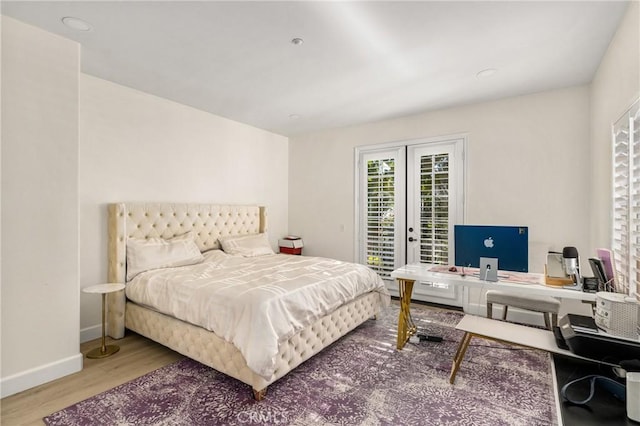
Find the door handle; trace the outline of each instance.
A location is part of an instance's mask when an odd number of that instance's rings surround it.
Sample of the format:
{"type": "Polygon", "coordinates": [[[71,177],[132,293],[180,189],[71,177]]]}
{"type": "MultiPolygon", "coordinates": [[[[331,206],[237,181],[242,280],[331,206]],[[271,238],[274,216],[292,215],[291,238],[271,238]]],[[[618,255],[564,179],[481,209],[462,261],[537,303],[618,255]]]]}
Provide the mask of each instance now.
{"type": "Polygon", "coordinates": [[[416,240],[412,237],[409,237],[408,240],[410,242],[412,242],[416,240]]]}

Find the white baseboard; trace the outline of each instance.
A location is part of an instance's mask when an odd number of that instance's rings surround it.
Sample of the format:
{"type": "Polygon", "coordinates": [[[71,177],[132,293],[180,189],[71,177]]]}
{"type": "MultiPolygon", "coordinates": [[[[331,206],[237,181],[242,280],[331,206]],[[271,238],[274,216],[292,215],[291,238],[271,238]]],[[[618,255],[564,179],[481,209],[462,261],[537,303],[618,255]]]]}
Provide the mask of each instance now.
{"type": "Polygon", "coordinates": [[[70,357],[16,374],[0,379],[0,398],[3,398],[68,375],[81,371],[83,366],[83,356],[81,352],[70,357]]]}
{"type": "MultiPolygon", "coordinates": [[[[82,370],[83,364],[83,355],[80,353],[71,357],[4,378],[0,378],[0,399],[28,389],[82,370]]],[[[97,325],[85,328],[80,331],[80,343],[84,343],[90,341],[101,338],[102,334],[102,325],[97,325]]]]}
{"type": "Polygon", "coordinates": [[[84,343],[93,340],[101,338],[102,334],[102,328],[101,324],[89,327],[80,330],[80,343],[84,343]]]}

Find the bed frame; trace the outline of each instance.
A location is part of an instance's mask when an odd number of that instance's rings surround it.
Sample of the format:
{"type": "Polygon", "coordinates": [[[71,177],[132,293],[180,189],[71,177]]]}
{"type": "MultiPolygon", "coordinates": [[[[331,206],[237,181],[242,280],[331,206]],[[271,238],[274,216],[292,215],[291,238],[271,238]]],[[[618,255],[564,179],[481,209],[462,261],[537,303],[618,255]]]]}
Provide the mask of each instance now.
{"type": "MultiPolygon", "coordinates": [[[[116,339],[124,337],[126,328],[162,344],[180,353],[250,385],[255,399],[262,400],[269,385],[368,319],[375,316],[381,310],[380,295],[374,292],[365,294],[339,308],[297,333],[282,345],[276,359],[276,369],[274,375],[267,380],[249,369],[243,356],[235,346],[205,329],[149,309],[126,300],[124,291],[108,294],[108,335],[116,339]]],[[[171,204],[163,203],[118,203],[108,205],[108,279],[110,283],[124,283],[126,274],[126,238],[147,238],[156,237],[169,238],[192,231],[201,251],[219,248],[218,238],[222,236],[251,234],[267,231],[267,216],[265,207],[248,205],[171,204]]]]}

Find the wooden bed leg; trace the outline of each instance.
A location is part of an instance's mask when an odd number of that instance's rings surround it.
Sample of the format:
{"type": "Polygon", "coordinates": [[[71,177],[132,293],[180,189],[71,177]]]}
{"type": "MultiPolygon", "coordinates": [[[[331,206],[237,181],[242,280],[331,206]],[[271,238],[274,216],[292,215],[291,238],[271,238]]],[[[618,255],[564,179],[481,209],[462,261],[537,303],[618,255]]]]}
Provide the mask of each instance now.
{"type": "Polygon", "coordinates": [[[264,388],[260,390],[256,390],[254,387],[253,391],[254,399],[257,401],[262,401],[266,396],[267,391],[267,387],[264,388]]]}

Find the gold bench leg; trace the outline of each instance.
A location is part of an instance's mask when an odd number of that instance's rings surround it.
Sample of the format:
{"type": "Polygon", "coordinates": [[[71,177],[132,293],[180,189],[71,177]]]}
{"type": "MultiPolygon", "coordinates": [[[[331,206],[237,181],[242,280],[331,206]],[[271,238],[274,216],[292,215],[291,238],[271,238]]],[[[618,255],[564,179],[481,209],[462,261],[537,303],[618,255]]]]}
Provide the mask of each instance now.
{"type": "Polygon", "coordinates": [[[449,380],[450,384],[453,384],[461,363],[465,355],[466,351],[473,336],[473,334],[466,332],[463,337],[455,353],[449,380]]]}

